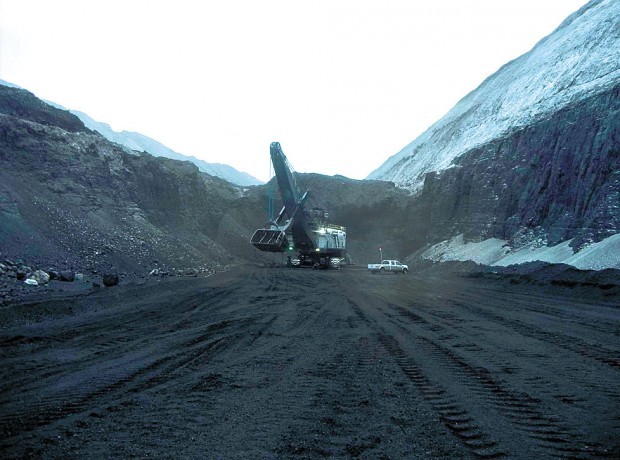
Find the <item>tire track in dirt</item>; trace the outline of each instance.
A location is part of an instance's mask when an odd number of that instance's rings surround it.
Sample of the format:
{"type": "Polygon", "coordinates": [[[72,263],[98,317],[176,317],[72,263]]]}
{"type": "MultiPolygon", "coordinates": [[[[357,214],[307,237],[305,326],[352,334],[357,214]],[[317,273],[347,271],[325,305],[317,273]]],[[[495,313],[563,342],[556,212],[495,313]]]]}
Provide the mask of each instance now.
{"type": "MultiPolygon", "coordinates": [[[[294,314],[297,318],[288,324],[288,328],[284,333],[293,337],[301,333],[305,337],[311,330],[323,337],[315,343],[305,343],[304,347],[321,347],[322,342],[329,342],[330,348],[314,355],[314,359],[304,365],[300,384],[311,396],[299,408],[302,415],[301,422],[284,434],[280,447],[276,448],[276,453],[288,456],[317,457],[327,457],[347,455],[357,456],[366,450],[375,447],[379,442],[375,439],[368,442],[364,439],[353,441],[358,427],[351,423],[352,416],[359,407],[359,393],[361,389],[357,379],[352,376],[356,373],[346,356],[353,353],[350,340],[334,332],[342,328],[350,328],[348,320],[337,308],[339,302],[333,294],[329,295],[324,294],[309,296],[305,293],[295,297],[299,310],[294,314]],[[317,327],[326,317],[330,318],[330,326],[321,333],[317,327]]],[[[316,291],[316,283],[306,279],[302,286],[303,290],[308,292],[316,291]]],[[[333,281],[322,276],[317,280],[324,285],[333,281]]]]}
{"type": "MultiPolygon", "coordinates": [[[[192,365],[198,361],[203,361],[232,343],[234,338],[242,336],[244,331],[250,328],[252,321],[246,318],[209,323],[199,319],[193,324],[176,320],[163,328],[159,327],[162,318],[166,319],[178,312],[183,316],[197,312],[197,294],[183,301],[161,306],[159,311],[140,316],[132,321],[125,321],[125,314],[107,318],[116,320],[104,325],[96,321],[89,324],[87,330],[82,330],[78,341],[72,340],[77,334],[68,334],[59,326],[57,334],[44,338],[47,343],[62,343],[70,336],[68,343],[75,347],[87,347],[90,341],[89,356],[63,372],[49,372],[54,363],[36,358],[37,349],[32,359],[33,365],[26,369],[22,363],[20,373],[25,373],[33,384],[21,391],[15,386],[3,393],[0,402],[3,408],[0,418],[0,431],[4,438],[0,446],[9,447],[19,441],[24,434],[66,418],[74,418],[99,412],[101,407],[112,407],[125,404],[131,399],[131,395],[153,390],[190,372],[192,365]],[[134,323],[153,324],[160,333],[150,340],[132,329],[134,323]],[[27,395],[36,393],[43,395],[35,400],[28,400],[27,395]],[[13,432],[19,432],[21,436],[13,439],[13,432]],[[146,350],[136,354],[133,350],[146,350]]],[[[21,351],[30,354],[29,350],[21,351]]]]}
{"type": "MultiPolygon", "coordinates": [[[[278,401],[271,401],[270,413],[280,415],[274,419],[255,416],[252,425],[276,427],[291,416],[296,421],[281,432],[281,440],[275,451],[276,456],[293,457],[364,457],[371,458],[380,457],[382,452],[391,452],[391,429],[396,428],[405,436],[415,438],[415,431],[407,434],[407,426],[417,422],[402,420],[394,410],[387,416],[380,411],[386,402],[396,404],[397,396],[390,389],[378,390],[373,382],[382,379],[380,369],[394,365],[376,339],[369,335],[372,322],[348,296],[331,291],[329,296],[313,296],[317,305],[305,301],[305,295],[295,297],[298,309],[289,318],[288,313],[274,322],[269,333],[272,337],[276,331],[280,341],[286,344],[282,350],[261,351],[261,365],[272,364],[292,355],[304,356],[301,360],[281,363],[277,369],[279,375],[286,375],[286,382],[281,382],[278,401]],[[282,407],[279,401],[286,401],[291,407],[282,407]],[[375,425],[375,431],[368,429],[375,425]]],[[[330,282],[330,274],[322,274],[318,280],[324,285],[330,282]]],[[[257,353],[268,340],[257,340],[254,345],[257,353]]],[[[269,437],[267,433],[259,429],[260,436],[253,432],[252,439],[269,437]]],[[[400,452],[412,452],[401,439],[400,452]]],[[[309,288],[317,290],[313,283],[309,288]]],[[[255,379],[261,378],[255,372],[255,379]]]]}
{"type": "MultiPolygon", "coordinates": [[[[450,301],[451,306],[457,310],[464,309],[473,314],[473,319],[461,314],[459,323],[450,329],[457,331],[463,330],[463,326],[478,317],[501,325],[511,332],[515,332],[527,337],[553,344],[570,352],[576,353],[587,358],[594,359],[615,369],[620,361],[619,354],[615,351],[563,333],[547,330],[507,317],[508,311],[503,314],[495,313],[474,305],[473,298],[470,302],[450,301]]],[[[535,306],[540,299],[550,301],[547,296],[528,295],[522,294],[516,297],[520,300],[519,307],[531,311],[548,313],[546,309],[535,306]],[[534,308],[530,303],[534,302],[534,308]]],[[[422,304],[416,304],[409,307],[436,319],[454,318],[456,315],[442,311],[442,307],[430,306],[422,304]]],[[[591,381],[582,379],[578,372],[572,377],[582,383],[615,399],[620,399],[620,392],[614,390],[604,386],[598,386],[591,381]]],[[[418,315],[412,313],[402,306],[393,306],[401,315],[415,322],[426,323],[429,330],[436,329],[436,325],[418,315]]],[[[528,359],[544,358],[547,356],[533,351],[524,351],[514,350],[518,356],[528,359]]],[[[482,351],[478,345],[470,343],[460,344],[471,351],[482,351]]],[[[498,292],[489,289],[481,289],[493,299],[498,292]]],[[[509,364],[503,367],[507,372],[512,372],[518,369],[509,364]]],[[[557,314],[564,318],[564,311],[556,306],[549,309],[557,310],[557,314]]],[[[592,325],[581,320],[580,327],[591,327],[592,325]]],[[[464,297],[460,292],[454,296],[464,297]]],[[[486,359],[494,359],[493,354],[486,359]]],[[[474,337],[469,330],[470,338],[474,337]]],[[[450,335],[442,337],[448,339],[450,335]]],[[[493,301],[487,303],[493,305],[493,301]]]]}
{"type": "MultiPolygon", "coordinates": [[[[121,298],[122,289],[79,300],[102,310],[60,320],[10,328],[0,338],[0,346],[10,352],[2,361],[6,375],[29,370],[31,379],[10,375],[11,383],[22,382],[22,389],[0,386],[0,403],[8,416],[0,419],[0,430],[12,430],[0,443],[0,450],[14,455],[85,456],[102,447],[114,457],[157,455],[262,458],[278,457],[407,458],[426,456],[462,458],[515,456],[579,458],[610,454],[620,423],[617,409],[610,408],[594,428],[578,424],[588,405],[599,409],[612,401],[613,390],[593,392],[596,376],[584,375],[591,368],[609,378],[616,368],[549,343],[515,329],[514,320],[528,326],[529,311],[506,310],[507,323],[457,305],[459,301],[504,317],[493,299],[503,296],[502,283],[476,299],[471,280],[404,277],[372,277],[360,272],[283,269],[248,269],[214,276],[207,281],[173,281],[133,290],[133,302],[121,298]],[[609,434],[595,436],[600,428],[609,434]]],[[[557,318],[534,326],[552,337],[559,328],[557,318]]],[[[518,301],[534,309],[538,298],[524,295],[518,301]]],[[[594,311],[585,314],[608,322],[615,316],[594,311]]],[[[599,333],[600,345],[611,350],[615,343],[599,333]]],[[[569,310],[578,316],[579,301],[573,302],[569,310]]],[[[561,320],[561,302],[554,306],[561,320]]]]}
{"type": "MultiPolygon", "coordinates": [[[[273,446],[269,445],[268,440],[282,436],[287,429],[305,431],[315,422],[311,401],[313,378],[295,370],[301,363],[293,357],[300,352],[299,334],[312,327],[318,308],[304,303],[305,292],[313,285],[302,286],[298,289],[283,289],[282,284],[288,285],[290,276],[286,271],[263,270],[252,273],[251,279],[237,283],[237,289],[228,299],[229,305],[223,309],[235,317],[252,315],[254,325],[235,338],[233,346],[216,362],[197,370],[197,375],[188,390],[190,400],[201,408],[205,422],[213,420],[205,429],[214,436],[211,442],[213,455],[225,457],[231,453],[224,446],[231,442],[231,437],[240,430],[244,432],[244,444],[237,447],[236,454],[243,458],[274,456],[273,446]],[[277,399],[270,396],[273,388],[277,388],[277,399]],[[246,414],[250,407],[262,407],[246,414]],[[300,309],[289,308],[296,303],[300,309]],[[274,308],[277,304],[288,308],[274,308]]],[[[279,446],[282,452],[307,452],[308,447],[293,442],[279,446]]]]}
{"type": "MultiPolygon", "coordinates": [[[[505,419],[504,424],[508,423],[534,441],[534,444],[528,443],[534,450],[547,455],[576,458],[588,457],[590,455],[607,455],[605,449],[595,441],[583,438],[581,433],[575,432],[562,421],[561,417],[548,415],[547,400],[544,407],[539,399],[521,391],[515,391],[491,372],[483,367],[470,363],[450,349],[439,343],[456,343],[463,347],[462,334],[468,334],[468,329],[461,327],[475,319],[457,315],[459,311],[449,312],[438,302],[433,302],[433,306],[415,305],[410,309],[388,302],[388,306],[396,315],[387,310],[382,311],[394,324],[398,329],[400,338],[404,334],[410,337],[408,345],[419,351],[416,355],[426,356],[421,363],[416,361],[415,375],[420,383],[430,379],[423,369],[432,363],[433,367],[441,366],[444,376],[432,382],[453,381],[450,385],[438,387],[442,391],[448,391],[457,384],[469,394],[479,400],[479,404],[493,409],[505,419]]],[[[571,403],[576,400],[573,394],[562,395],[555,391],[554,397],[564,403],[571,403]]],[[[473,342],[461,350],[478,355],[484,349],[473,342]]],[[[461,398],[465,396],[460,391],[454,390],[461,398]]],[[[558,414],[562,414],[562,408],[558,407],[558,414]]],[[[505,365],[502,370],[511,371],[505,365]]],[[[476,328],[474,323],[469,329],[476,328]]],[[[411,304],[410,298],[405,302],[411,304]]]]}
{"type": "Polygon", "coordinates": [[[481,428],[472,415],[460,404],[455,396],[450,394],[445,387],[438,383],[431,381],[421,368],[404,350],[393,336],[379,332],[378,340],[395,360],[404,373],[430,404],[446,427],[476,456],[482,458],[500,458],[507,455],[495,439],[481,428]]]}
{"type": "Polygon", "coordinates": [[[597,442],[581,439],[561,422],[559,415],[548,415],[546,409],[542,408],[540,400],[526,393],[515,391],[509,388],[485,368],[473,366],[458,355],[451,349],[443,347],[430,338],[419,336],[417,340],[430,356],[438,362],[442,362],[445,366],[457,374],[461,374],[460,382],[474,393],[490,402],[497,410],[505,416],[519,429],[538,442],[543,449],[548,450],[550,454],[574,457],[592,455],[597,455],[597,442]],[[584,445],[588,445],[588,449],[580,448],[584,445]]]}
{"type": "Polygon", "coordinates": [[[570,290],[563,289],[558,291],[559,296],[555,296],[543,291],[544,286],[532,286],[524,290],[518,290],[513,286],[508,286],[504,290],[482,286],[476,286],[476,291],[472,292],[468,289],[462,290],[458,296],[465,301],[484,296],[490,305],[504,303],[508,297],[511,304],[532,313],[548,315],[573,323],[579,324],[580,327],[593,331],[616,335],[620,334],[620,326],[611,318],[604,314],[600,316],[595,313],[599,310],[609,311],[617,309],[619,305],[610,299],[602,302],[587,298],[579,299],[573,298],[570,294],[570,290]]]}
{"type": "MultiPolygon", "coordinates": [[[[458,398],[450,393],[441,383],[431,380],[416,362],[411,354],[406,352],[401,346],[397,338],[389,333],[374,320],[364,313],[363,308],[349,297],[349,304],[361,321],[371,326],[375,339],[394,361],[398,367],[436,414],[439,420],[460,443],[476,457],[493,459],[505,457],[506,453],[492,437],[479,426],[474,417],[458,402],[458,398]]],[[[435,327],[422,318],[403,309],[407,314],[408,320],[424,324],[435,331],[444,329],[435,327]]],[[[375,350],[375,356],[369,355],[359,363],[365,365],[377,358],[375,350]]],[[[386,316],[386,312],[381,308],[374,307],[374,311],[386,316]]],[[[367,338],[365,350],[372,349],[368,344],[367,338]]],[[[390,303],[389,307],[396,307],[390,303]]]]}
{"type": "Polygon", "coordinates": [[[465,309],[480,316],[507,326],[523,335],[547,342],[569,351],[573,352],[585,357],[593,359],[609,366],[620,371],[620,358],[617,351],[611,350],[594,343],[589,343],[577,337],[551,332],[515,319],[510,319],[482,308],[466,303],[455,302],[455,306],[465,309]]]}
{"type": "MultiPolygon", "coordinates": [[[[606,455],[601,446],[595,441],[582,438],[563,423],[559,415],[548,415],[548,408],[542,406],[542,401],[524,392],[512,390],[489,370],[477,365],[472,365],[450,348],[440,345],[438,339],[429,337],[419,332],[400,326],[401,332],[408,335],[417,343],[416,347],[422,350],[436,363],[440,363],[445,370],[449,370],[461,385],[477,396],[484,399],[514,425],[528,436],[535,440],[541,447],[552,455],[567,456],[572,458],[587,457],[591,455],[606,455]]],[[[395,304],[389,306],[397,311],[399,316],[405,318],[413,325],[427,331],[432,331],[436,328],[421,316],[395,304]]],[[[563,398],[559,398],[563,402],[572,401],[575,396],[567,395],[563,398]]],[[[481,351],[480,347],[473,347],[474,352],[481,351]]],[[[430,314],[434,314],[429,309],[425,309],[430,314]]],[[[440,342],[446,342],[443,337],[440,342]]]]}
{"type": "MultiPolygon", "coordinates": [[[[77,387],[68,388],[69,392],[59,392],[47,396],[43,402],[34,401],[29,404],[9,405],[6,400],[1,402],[4,409],[0,419],[0,433],[11,434],[13,426],[18,426],[22,433],[30,431],[68,417],[72,417],[84,412],[91,412],[103,406],[115,406],[127,401],[129,395],[153,389],[176,378],[178,373],[199,359],[204,359],[230,344],[235,336],[229,335],[213,339],[209,334],[203,334],[179,346],[187,348],[186,352],[180,354],[176,350],[147,364],[148,361],[138,364],[136,369],[128,375],[121,376],[107,375],[103,384],[98,383],[98,378],[91,379],[87,382],[80,382],[77,387]],[[80,390],[96,386],[96,389],[80,396],[80,390]],[[15,407],[11,412],[10,406],[15,407]]],[[[222,331],[230,322],[210,325],[214,331],[222,331]]],[[[12,445],[9,438],[3,440],[2,444],[12,445]]],[[[239,327],[247,326],[247,322],[235,325],[239,327]]]]}
{"type": "MultiPolygon", "coordinates": [[[[476,314],[482,310],[468,304],[469,308],[462,302],[450,301],[451,308],[457,311],[462,308],[472,313],[473,317],[467,317],[462,311],[457,327],[452,328],[460,333],[460,339],[451,346],[467,352],[474,352],[480,359],[483,352],[487,352],[484,358],[484,362],[494,362],[499,369],[508,374],[512,374],[516,372],[525,372],[524,365],[530,366],[537,360],[549,361],[550,354],[545,347],[534,350],[530,347],[525,348],[519,347],[506,348],[503,354],[498,354],[499,343],[493,341],[491,337],[485,335],[478,335],[478,342],[485,342],[484,348],[476,343],[468,342],[474,337],[472,332],[476,330],[476,323],[480,323],[480,317],[497,324],[492,330],[506,330],[507,334],[521,334],[521,328],[515,328],[513,324],[506,324],[501,314],[476,314]],[[518,361],[515,357],[521,358],[521,365],[518,361]],[[544,354],[537,350],[545,350],[544,354]],[[488,354],[489,349],[494,352],[488,354]]],[[[605,395],[617,401],[620,400],[620,393],[614,386],[610,386],[588,377],[590,373],[584,373],[582,367],[574,365],[572,361],[564,364],[563,368],[558,370],[571,376],[571,381],[580,386],[605,395]]],[[[559,394],[554,389],[558,383],[538,375],[529,380],[529,385],[538,390],[552,394],[557,399],[570,404],[585,401],[571,393],[559,394]]],[[[417,304],[410,307],[433,318],[437,317],[456,316],[431,306],[417,304]]],[[[557,337],[562,343],[570,343],[571,337],[558,333],[545,331],[548,337],[557,337]]],[[[446,340],[456,339],[454,335],[443,335],[441,339],[446,340]]],[[[541,369],[541,363],[538,370],[545,374],[550,372],[547,368],[541,369]]],[[[560,307],[554,307],[558,314],[563,317],[560,307]]],[[[529,337],[535,340],[539,340],[537,335],[530,334],[529,337]]],[[[404,307],[394,307],[403,313],[404,307]]],[[[410,314],[404,313],[403,316],[412,318],[410,314]]],[[[535,311],[545,311],[540,306],[535,311]]],[[[609,370],[613,373],[615,369],[613,365],[609,370]]],[[[567,348],[578,348],[571,344],[567,348]]],[[[589,327],[592,325],[587,323],[583,327],[589,327]]],[[[536,299],[546,297],[532,296],[536,299]]],[[[528,297],[521,296],[522,301],[528,297]]],[[[519,340],[513,343],[519,343],[524,341],[519,340]]],[[[421,317],[417,315],[420,322],[421,317]]]]}

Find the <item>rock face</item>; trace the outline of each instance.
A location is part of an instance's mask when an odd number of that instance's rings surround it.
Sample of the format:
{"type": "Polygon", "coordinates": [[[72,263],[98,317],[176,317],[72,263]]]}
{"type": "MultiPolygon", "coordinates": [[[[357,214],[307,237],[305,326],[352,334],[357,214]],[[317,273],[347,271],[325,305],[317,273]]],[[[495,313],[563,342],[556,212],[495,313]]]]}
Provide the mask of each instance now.
{"type": "Polygon", "coordinates": [[[492,237],[507,240],[530,236],[543,237],[550,246],[573,238],[572,246],[575,250],[587,243],[601,240],[620,232],[620,84],[610,90],[566,107],[546,120],[519,130],[511,135],[470,151],[455,161],[455,166],[439,173],[430,173],[426,177],[422,192],[416,200],[417,211],[429,221],[429,242],[436,242],[463,233],[467,239],[479,240],[492,237]]]}
{"type": "Polygon", "coordinates": [[[421,188],[426,173],[446,169],[461,155],[495,140],[507,137],[513,132],[544,120],[563,108],[595,94],[607,92],[620,81],[620,4],[615,0],[593,0],[564,21],[557,30],[542,40],[529,52],[505,65],[459,102],[452,110],[420,136],[372,173],[368,178],[393,181],[400,185],[416,190],[421,188]]]}
{"type": "Polygon", "coordinates": [[[90,131],[74,116],[67,112],[48,106],[26,91],[0,85],[0,250],[9,257],[22,257],[39,266],[57,266],[61,271],[73,267],[104,272],[112,269],[147,273],[155,259],[164,267],[190,268],[212,267],[233,262],[247,250],[252,257],[260,257],[247,242],[255,225],[262,220],[250,210],[240,215],[242,222],[224,218],[236,203],[243,206],[244,198],[240,189],[223,180],[201,173],[195,165],[127,150],[90,131]],[[236,229],[233,235],[222,224],[223,220],[236,229]],[[241,239],[247,248],[235,243],[241,239]]]}
{"type": "Polygon", "coordinates": [[[31,121],[43,125],[57,127],[72,133],[85,132],[89,131],[83,124],[78,117],[66,111],[58,109],[36,98],[32,93],[13,87],[0,85],[0,113],[16,118],[31,121]]]}
{"type": "MultiPolygon", "coordinates": [[[[186,274],[206,273],[234,262],[263,262],[274,258],[256,250],[249,242],[253,232],[267,222],[268,185],[242,189],[201,172],[192,164],[130,151],[78,125],[69,131],[53,124],[53,116],[46,125],[14,114],[27,112],[42,103],[24,90],[6,90],[0,84],[0,99],[14,106],[27,105],[9,115],[0,113],[0,250],[9,257],[26,259],[39,267],[55,267],[54,273],[59,280],[74,281],[76,270],[101,273],[186,274]]],[[[311,201],[329,209],[333,223],[349,226],[349,248],[354,261],[364,263],[369,258],[377,258],[379,245],[394,257],[402,257],[414,249],[417,237],[399,225],[403,216],[409,216],[409,193],[387,182],[363,181],[309,174],[299,176],[300,187],[311,189],[311,201]]],[[[54,108],[52,112],[63,119],[68,115],[54,108]]],[[[268,159],[268,145],[264,156],[268,159]]]]}
{"type": "MultiPolygon", "coordinates": [[[[465,242],[497,238],[516,248],[533,241],[549,246],[570,240],[572,249],[577,250],[592,242],[598,242],[620,232],[620,27],[620,3],[612,0],[594,0],[572,15],[553,33],[539,42],[531,51],[504,66],[463,99],[444,117],[373,173],[370,177],[391,180],[413,192],[409,208],[415,219],[401,221],[413,234],[422,235],[426,244],[435,244],[463,234],[465,242]]],[[[413,246],[423,247],[419,239],[413,246]]]]}

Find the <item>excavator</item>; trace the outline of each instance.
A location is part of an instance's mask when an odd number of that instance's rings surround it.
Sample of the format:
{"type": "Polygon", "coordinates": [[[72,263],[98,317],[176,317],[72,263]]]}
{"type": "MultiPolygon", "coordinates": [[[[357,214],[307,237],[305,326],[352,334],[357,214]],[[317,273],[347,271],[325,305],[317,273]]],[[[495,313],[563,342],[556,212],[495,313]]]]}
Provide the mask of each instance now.
{"type": "Polygon", "coordinates": [[[314,268],[325,268],[336,267],[346,258],[346,228],[342,226],[327,224],[328,212],[316,205],[307,211],[305,207],[310,194],[308,189],[302,196],[294,178],[291,167],[278,142],[273,142],[270,146],[270,154],[283,206],[277,217],[269,222],[266,227],[256,230],[251,239],[251,244],[261,251],[274,253],[297,252],[298,256],[299,266],[310,266],[314,268]]]}

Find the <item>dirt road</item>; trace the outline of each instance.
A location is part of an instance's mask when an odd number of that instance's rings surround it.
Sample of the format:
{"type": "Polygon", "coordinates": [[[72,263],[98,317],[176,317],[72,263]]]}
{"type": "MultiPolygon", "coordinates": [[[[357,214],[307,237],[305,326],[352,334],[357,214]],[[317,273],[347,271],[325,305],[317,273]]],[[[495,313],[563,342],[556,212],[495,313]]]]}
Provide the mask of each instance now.
{"type": "Polygon", "coordinates": [[[612,457],[620,455],[620,299],[559,286],[513,285],[506,281],[448,275],[372,275],[360,270],[326,271],[246,268],[199,279],[174,279],[124,286],[49,301],[11,306],[0,310],[0,453],[3,458],[33,457],[306,458],[471,458],[612,457]]]}

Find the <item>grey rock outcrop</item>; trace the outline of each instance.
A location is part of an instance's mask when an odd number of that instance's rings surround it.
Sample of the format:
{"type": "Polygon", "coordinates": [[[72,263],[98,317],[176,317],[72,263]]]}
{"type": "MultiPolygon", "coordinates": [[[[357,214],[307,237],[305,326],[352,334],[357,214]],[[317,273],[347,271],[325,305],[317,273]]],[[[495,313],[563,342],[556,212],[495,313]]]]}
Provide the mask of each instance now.
{"type": "Polygon", "coordinates": [[[43,285],[49,283],[50,279],[50,278],[49,274],[42,270],[36,270],[27,278],[33,280],[39,285],[43,285]]]}
{"type": "Polygon", "coordinates": [[[611,90],[566,107],[546,120],[469,152],[457,159],[455,166],[439,173],[431,173],[426,176],[422,193],[416,201],[418,211],[428,222],[427,234],[431,243],[440,241],[461,233],[468,239],[477,240],[493,237],[508,240],[518,238],[529,232],[534,237],[542,237],[549,246],[573,238],[572,246],[577,249],[587,243],[599,241],[620,231],[620,84],[611,90]]]}
{"type": "Polygon", "coordinates": [[[568,18],[551,34],[540,41],[531,51],[508,63],[490,76],[424,133],[387,161],[369,177],[393,181],[413,192],[408,209],[413,218],[402,217],[400,225],[408,230],[414,249],[452,239],[463,233],[465,243],[494,237],[507,241],[510,248],[517,248],[531,242],[551,246],[570,240],[573,251],[620,233],[620,64],[620,3],[612,0],[592,0],[568,18]]]}

